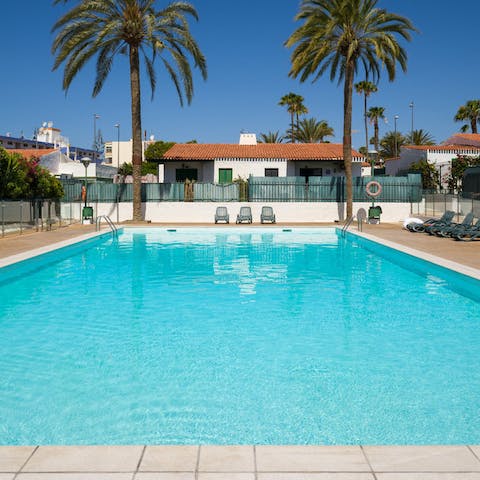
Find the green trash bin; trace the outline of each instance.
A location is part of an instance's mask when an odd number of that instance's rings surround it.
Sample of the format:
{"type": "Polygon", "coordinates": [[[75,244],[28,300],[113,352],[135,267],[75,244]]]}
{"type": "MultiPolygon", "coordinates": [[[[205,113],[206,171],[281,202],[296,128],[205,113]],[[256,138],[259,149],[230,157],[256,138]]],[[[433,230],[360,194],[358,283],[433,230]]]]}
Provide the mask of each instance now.
{"type": "Polygon", "coordinates": [[[380,223],[380,217],[382,212],[382,208],[379,206],[371,206],[370,208],[369,206],[368,217],[368,222],[371,223],[380,223]]]}
{"type": "Polygon", "coordinates": [[[82,214],[82,220],[89,220],[93,222],[93,207],[89,206],[85,206],[87,207],[83,207],[82,214]]]}

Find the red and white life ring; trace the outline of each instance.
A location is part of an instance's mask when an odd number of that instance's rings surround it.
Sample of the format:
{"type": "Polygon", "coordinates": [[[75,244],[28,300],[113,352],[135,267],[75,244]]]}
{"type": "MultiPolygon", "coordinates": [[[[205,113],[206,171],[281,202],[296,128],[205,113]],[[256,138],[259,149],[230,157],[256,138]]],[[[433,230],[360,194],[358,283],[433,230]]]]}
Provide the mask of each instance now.
{"type": "Polygon", "coordinates": [[[382,186],[379,182],[375,181],[371,181],[369,182],[368,182],[365,188],[366,194],[369,196],[374,198],[380,195],[382,191],[382,186]],[[372,187],[376,187],[376,190],[372,190],[372,187]]]}
{"type": "Polygon", "coordinates": [[[86,187],[83,185],[82,184],[81,191],[81,197],[82,201],[85,201],[86,199],[86,187]]]}

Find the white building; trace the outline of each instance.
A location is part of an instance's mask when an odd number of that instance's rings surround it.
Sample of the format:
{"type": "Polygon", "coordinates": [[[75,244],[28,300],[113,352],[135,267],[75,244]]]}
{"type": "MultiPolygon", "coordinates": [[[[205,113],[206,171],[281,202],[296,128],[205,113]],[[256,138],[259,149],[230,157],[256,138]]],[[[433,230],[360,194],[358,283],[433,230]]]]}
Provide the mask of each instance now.
{"type": "Polygon", "coordinates": [[[39,165],[47,169],[53,175],[57,177],[76,178],[84,178],[87,173],[88,178],[113,178],[117,172],[116,168],[111,167],[99,164],[93,162],[88,165],[86,172],[85,167],[79,160],[72,160],[59,149],[12,149],[8,152],[18,153],[28,160],[33,158],[38,159],[39,165]]]}
{"type": "Polygon", "coordinates": [[[455,134],[447,140],[444,144],[431,146],[425,145],[412,145],[402,146],[399,158],[385,160],[385,174],[393,176],[408,171],[411,165],[422,160],[434,165],[439,173],[442,180],[442,185],[446,186],[446,179],[450,174],[452,160],[460,156],[468,156],[475,157],[480,155],[480,134],[455,134]]]}
{"type": "MultiPolygon", "coordinates": [[[[127,141],[110,141],[105,143],[104,150],[104,163],[118,168],[125,163],[132,163],[133,147],[133,140],[127,141]]],[[[155,141],[151,140],[145,141],[142,142],[142,161],[145,161],[145,151],[148,146],[155,141]]]]}
{"type": "MultiPolygon", "coordinates": [[[[342,144],[322,143],[309,144],[295,143],[265,143],[257,144],[255,134],[242,134],[239,144],[176,144],[163,156],[159,169],[159,181],[167,183],[181,182],[187,179],[196,180],[200,182],[208,182],[229,183],[239,177],[246,179],[251,175],[260,177],[313,176],[344,176],[343,157],[343,148],[342,144]]],[[[353,176],[370,175],[370,166],[365,163],[365,159],[358,151],[352,150],[353,164],[353,176]]]]}

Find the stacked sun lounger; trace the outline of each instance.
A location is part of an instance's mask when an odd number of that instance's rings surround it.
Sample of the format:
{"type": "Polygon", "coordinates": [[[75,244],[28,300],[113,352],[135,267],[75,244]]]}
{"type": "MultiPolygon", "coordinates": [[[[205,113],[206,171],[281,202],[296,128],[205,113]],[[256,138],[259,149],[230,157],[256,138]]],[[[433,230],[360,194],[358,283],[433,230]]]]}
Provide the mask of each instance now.
{"type": "Polygon", "coordinates": [[[474,219],[474,213],[470,212],[464,217],[463,221],[458,223],[453,221],[455,214],[453,211],[446,211],[441,218],[431,218],[426,220],[422,223],[410,223],[405,226],[410,231],[415,233],[422,232],[432,235],[447,238],[451,238],[456,240],[469,241],[479,238],[480,240],[480,219],[477,219],[477,223],[473,223],[474,219]]]}

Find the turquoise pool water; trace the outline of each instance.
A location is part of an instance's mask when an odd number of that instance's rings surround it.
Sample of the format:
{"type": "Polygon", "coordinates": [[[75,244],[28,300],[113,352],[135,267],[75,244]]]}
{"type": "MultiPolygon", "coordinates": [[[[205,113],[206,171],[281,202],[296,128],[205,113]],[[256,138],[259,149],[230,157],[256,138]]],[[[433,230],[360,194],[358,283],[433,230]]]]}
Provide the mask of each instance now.
{"type": "Polygon", "coordinates": [[[442,269],[354,237],[343,239],[330,229],[240,229],[124,230],[117,243],[106,237],[0,270],[0,444],[449,444],[480,443],[480,304],[478,283],[442,269]]]}

